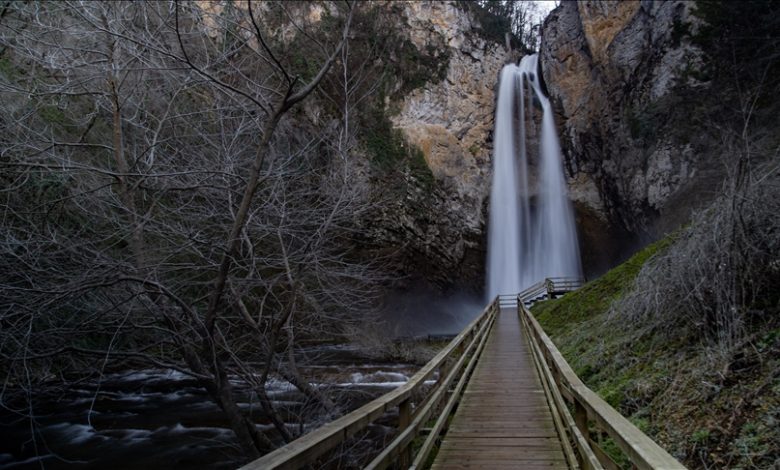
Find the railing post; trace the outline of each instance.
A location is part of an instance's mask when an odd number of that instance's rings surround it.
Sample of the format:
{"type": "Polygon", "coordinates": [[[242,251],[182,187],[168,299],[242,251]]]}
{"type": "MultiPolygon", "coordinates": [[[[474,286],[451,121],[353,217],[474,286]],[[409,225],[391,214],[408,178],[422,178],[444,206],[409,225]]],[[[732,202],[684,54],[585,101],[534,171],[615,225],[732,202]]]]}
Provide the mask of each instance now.
{"type": "MultiPolygon", "coordinates": [[[[405,430],[411,423],[411,399],[406,399],[399,404],[399,418],[398,431],[399,433],[405,430]]],[[[399,461],[401,468],[408,468],[411,463],[412,451],[411,446],[408,446],[402,450],[399,461]]]]}
{"type": "Polygon", "coordinates": [[[589,438],[588,421],[587,411],[585,407],[578,401],[580,400],[574,399],[575,417],[575,423],[586,440],[590,439],[589,438]]]}
{"type": "MultiPolygon", "coordinates": [[[[588,426],[588,417],[586,408],[575,398],[574,401],[574,412],[575,426],[578,428],[584,439],[583,445],[586,445],[591,448],[591,452],[593,452],[588,426]]],[[[581,468],[585,470],[590,470],[594,467],[583,457],[582,453],[578,453],[578,460],[581,468]]]]}
{"type": "MultiPolygon", "coordinates": [[[[451,358],[446,358],[443,362],[439,368],[439,380],[443,382],[448,375],[452,368],[453,362],[451,358]]],[[[462,353],[462,347],[460,349],[459,353],[462,353]]]]}
{"type": "Polygon", "coordinates": [[[550,361],[547,361],[549,367],[551,371],[556,387],[560,388],[561,386],[560,375],[558,369],[552,364],[550,364],[550,361]]]}

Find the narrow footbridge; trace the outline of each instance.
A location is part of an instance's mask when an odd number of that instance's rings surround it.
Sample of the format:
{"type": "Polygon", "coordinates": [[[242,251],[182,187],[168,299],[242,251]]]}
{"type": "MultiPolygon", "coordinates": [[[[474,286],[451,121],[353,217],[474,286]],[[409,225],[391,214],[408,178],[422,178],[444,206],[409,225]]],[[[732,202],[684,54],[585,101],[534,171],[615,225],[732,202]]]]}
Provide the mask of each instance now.
{"type": "Polygon", "coordinates": [[[560,468],[605,469],[629,468],[648,469],[684,469],[681,464],[582,383],[527,309],[531,302],[559,296],[580,286],[581,280],[552,277],[515,296],[499,296],[471,323],[403,386],[245,466],[241,470],[336,467],[334,457],[361,438],[376,421],[392,416],[397,429],[391,440],[365,468],[444,469],[556,469],[560,468]],[[617,446],[628,464],[618,465],[603,449],[607,443],[613,448],[617,446]]]}

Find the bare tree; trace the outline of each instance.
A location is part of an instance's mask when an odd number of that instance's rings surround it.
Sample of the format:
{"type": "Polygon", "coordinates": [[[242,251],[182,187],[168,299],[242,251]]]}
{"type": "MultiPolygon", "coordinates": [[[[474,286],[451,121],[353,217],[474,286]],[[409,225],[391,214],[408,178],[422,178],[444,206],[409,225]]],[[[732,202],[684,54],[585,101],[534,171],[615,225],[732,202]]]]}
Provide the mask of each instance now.
{"type": "Polygon", "coordinates": [[[510,32],[518,38],[524,47],[530,50],[534,50],[538,49],[541,23],[544,18],[543,13],[537,1],[529,0],[480,0],[478,3],[490,13],[506,20],[508,24],[510,32]]]}
{"type": "Polygon", "coordinates": [[[730,171],[719,197],[693,217],[692,221],[675,236],[671,246],[646,263],[638,275],[632,290],[612,306],[611,317],[621,322],[629,320],[641,331],[657,331],[667,338],[694,336],[702,338],[705,344],[718,353],[714,358],[722,365],[729,362],[734,351],[741,347],[757,325],[774,321],[772,311],[776,308],[777,293],[774,287],[780,279],[780,264],[776,258],[780,248],[780,226],[776,215],[780,209],[780,169],[777,164],[778,149],[766,140],[746,133],[737,134],[726,128],[719,128],[722,133],[725,163],[730,171]]]}
{"type": "Polygon", "coordinates": [[[12,3],[0,26],[6,66],[0,85],[4,106],[0,175],[3,212],[0,285],[0,353],[7,390],[2,403],[30,415],[29,406],[19,407],[11,390],[33,390],[43,377],[68,371],[100,375],[108,364],[151,365],[179,370],[198,379],[223,412],[249,458],[275,446],[240,408],[231,379],[249,383],[284,441],[296,437],[268,397],[266,386],[271,375],[285,378],[326,412],[337,412],[333,400],[302,377],[294,350],[299,337],[337,333],[373,300],[376,273],[350,251],[356,217],[372,207],[364,186],[355,183],[354,139],[350,113],[356,99],[350,85],[347,45],[355,3],[325,4],[338,27],[331,35],[304,20],[286,3],[203,5],[197,3],[67,2],[34,4],[12,3]],[[341,118],[305,126],[289,112],[312,95],[336,64],[345,88],[341,118]],[[286,25],[314,49],[303,73],[274,51],[286,43],[274,34],[286,25]],[[271,12],[283,14],[284,22],[273,24],[271,12]]]}

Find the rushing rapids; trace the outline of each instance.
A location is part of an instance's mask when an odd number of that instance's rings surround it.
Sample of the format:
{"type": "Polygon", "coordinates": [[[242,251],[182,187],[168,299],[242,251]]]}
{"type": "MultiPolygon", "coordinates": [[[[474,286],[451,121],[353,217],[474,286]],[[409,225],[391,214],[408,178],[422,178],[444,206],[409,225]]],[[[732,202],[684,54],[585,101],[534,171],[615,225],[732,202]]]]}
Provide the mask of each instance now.
{"type": "Polygon", "coordinates": [[[499,294],[513,294],[547,277],[579,277],[582,273],[572,207],[567,197],[560,146],[549,99],[543,93],[538,76],[538,55],[525,56],[519,65],[511,64],[505,66],[501,73],[495,120],[493,171],[490,205],[487,271],[487,293],[489,300],[499,294]],[[528,135],[535,131],[534,110],[540,105],[542,112],[538,155],[529,154],[528,135]],[[538,171],[536,187],[532,187],[529,174],[533,167],[538,171]]]}

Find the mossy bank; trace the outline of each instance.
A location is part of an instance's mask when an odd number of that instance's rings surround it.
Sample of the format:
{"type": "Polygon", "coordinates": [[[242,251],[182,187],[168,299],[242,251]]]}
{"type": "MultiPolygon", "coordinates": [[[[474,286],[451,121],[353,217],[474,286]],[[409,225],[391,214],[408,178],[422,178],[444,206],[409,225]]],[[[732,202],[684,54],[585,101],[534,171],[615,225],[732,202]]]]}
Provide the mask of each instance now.
{"type": "MultiPolygon", "coordinates": [[[[532,311],[579,376],[606,401],[690,468],[776,468],[780,457],[780,329],[775,321],[747,333],[744,341],[724,358],[694,332],[673,336],[659,328],[646,328],[610,312],[613,304],[634,289],[634,282],[641,268],[674,246],[676,236],[669,236],[643,249],[625,262],[582,288],[559,299],[534,305],[532,311]]],[[[612,454],[620,461],[618,450],[612,454]]]]}

